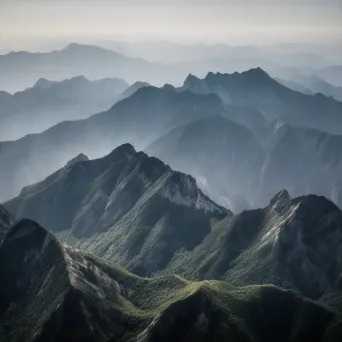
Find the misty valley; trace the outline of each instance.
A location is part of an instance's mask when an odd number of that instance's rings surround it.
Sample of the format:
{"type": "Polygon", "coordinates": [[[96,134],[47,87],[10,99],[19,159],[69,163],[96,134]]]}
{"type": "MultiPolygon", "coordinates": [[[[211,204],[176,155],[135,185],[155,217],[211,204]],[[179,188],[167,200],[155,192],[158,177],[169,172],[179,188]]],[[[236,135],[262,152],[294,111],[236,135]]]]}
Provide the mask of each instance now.
{"type": "MultiPolygon", "coordinates": [[[[318,24],[315,43],[298,28],[298,37],[307,43],[285,43],[286,32],[272,43],[230,43],[217,33],[219,42],[208,41],[206,32],[218,32],[224,28],[218,9],[225,13],[254,8],[248,0],[244,6],[216,1],[211,4],[164,5],[147,2],[148,13],[134,1],[112,5],[101,0],[96,6],[93,1],[56,5],[54,1],[43,5],[34,0],[26,4],[32,18],[27,19],[27,41],[7,34],[21,28],[23,2],[0,4],[1,10],[13,19],[13,27],[4,18],[4,34],[0,33],[0,199],[0,342],[304,342],[342,342],[342,40],[320,41],[320,34],[335,35],[318,24]],[[135,18],[142,35],[150,36],[150,26],[155,38],[144,41],[132,28],[123,39],[81,38],[70,24],[69,14],[79,11],[79,28],[85,28],[83,21],[93,10],[94,18],[105,18],[116,5],[122,17],[135,18]],[[169,20],[175,20],[173,11],[193,9],[197,16],[184,32],[200,35],[200,43],[194,35],[187,43],[157,36],[157,32],[168,34],[159,18],[167,19],[164,8],[169,9],[169,20]],[[34,21],[44,12],[51,21],[61,8],[66,9],[64,24],[59,25],[61,36],[52,39],[52,24],[41,20],[49,35],[38,35],[34,21]],[[207,12],[216,13],[217,23],[208,18],[201,31],[195,22],[207,12]],[[152,15],[155,21],[140,23],[136,16],[139,11],[147,18],[152,15]]],[[[309,22],[319,11],[328,18],[328,9],[317,4],[309,22]]],[[[261,1],[263,10],[278,11],[277,5],[261,1]]],[[[264,32],[253,20],[251,25],[268,37],[269,26],[264,32]]],[[[271,16],[264,17],[256,10],[259,20],[271,23],[271,16]]],[[[246,36],[235,22],[239,39],[246,36]]],[[[283,5],[284,19],[292,5],[283,5]]],[[[99,22],[89,23],[89,30],[95,30],[99,22]]],[[[117,19],[118,32],[126,23],[117,19]]],[[[178,24],[182,27],[184,19],[180,14],[178,24]]]]}

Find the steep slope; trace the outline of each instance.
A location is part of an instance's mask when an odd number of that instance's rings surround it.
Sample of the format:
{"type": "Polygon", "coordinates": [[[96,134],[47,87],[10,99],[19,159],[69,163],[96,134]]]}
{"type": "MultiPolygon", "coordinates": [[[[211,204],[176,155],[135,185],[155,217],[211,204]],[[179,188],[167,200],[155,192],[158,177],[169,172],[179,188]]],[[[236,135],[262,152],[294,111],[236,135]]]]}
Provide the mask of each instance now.
{"type": "Polygon", "coordinates": [[[326,198],[312,195],[291,199],[287,191],[279,192],[264,209],[249,210],[236,215],[214,203],[200,191],[192,177],[172,170],[157,159],[135,152],[131,145],[125,144],[104,158],[93,160],[81,155],[71,161],[64,167],[41,182],[23,189],[19,197],[5,203],[5,207],[18,218],[27,217],[36,220],[58,235],[62,239],[102,258],[119,264],[142,276],[176,273],[192,279],[228,279],[232,283],[241,285],[271,283],[299,291],[304,295],[313,299],[327,298],[329,302],[341,290],[342,246],[342,211],[326,198]]]}
{"type": "Polygon", "coordinates": [[[30,135],[17,141],[0,143],[0,182],[2,190],[0,201],[16,196],[23,186],[39,181],[58,169],[76,155],[82,152],[93,158],[102,156],[108,153],[115,147],[127,142],[132,143],[137,149],[143,149],[170,129],[207,116],[218,115],[225,112],[222,102],[215,94],[203,95],[195,94],[189,91],[179,93],[172,89],[166,88],[145,87],[137,91],[131,96],[113,106],[109,111],[95,115],[85,120],[63,122],[40,134],[30,135]]]}
{"type": "Polygon", "coordinates": [[[61,232],[63,238],[72,241],[84,239],[87,249],[106,259],[115,260],[139,274],[149,275],[163,268],[178,249],[192,250],[210,232],[212,223],[232,213],[214,203],[197,188],[196,181],[190,176],[174,171],[157,159],[149,157],[143,153],[137,153],[131,145],[126,144],[119,147],[106,157],[89,161],[85,156],[81,155],[71,161],[64,167],[41,182],[23,189],[18,197],[5,204],[6,208],[15,213],[18,218],[27,217],[35,220],[55,233],[61,232]]]}
{"type": "Polygon", "coordinates": [[[275,193],[283,188],[288,189],[291,194],[295,196],[299,196],[312,193],[325,196],[341,207],[342,207],[341,195],[342,191],[340,176],[342,168],[342,160],[338,152],[342,145],[342,136],[326,134],[316,130],[293,127],[277,122],[263,132],[263,140],[265,155],[264,162],[258,182],[260,186],[259,192],[260,196],[259,200],[262,204],[275,193]]]}
{"type": "Polygon", "coordinates": [[[174,168],[193,175],[202,189],[210,195],[214,200],[227,206],[235,212],[239,212],[249,206],[248,199],[253,200],[250,196],[255,189],[256,173],[261,169],[263,160],[263,147],[251,131],[222,117],[209,117],[172,130],[163,137],[159,139],[146,149],[146,153],[154,156],[168,163],[174,168]],[[243,193],[248,197],[243,199],[243,193]]]}
{"type": "Polygon", "coordinates": [[[342,134],[342,103],[321,94],[309,95],[294,91],[284,86],[273,79],[264,71],[258,68],[244,72],[231,74],[209,73],[203,80],[191,75],[185,81],[182,89],[190,89],[195,92],[206,93],[217,93],[226,104],[235,105],[241,105],[253,107],[262,112],[266,119],[272,121],[276,119],[280,119],[291,124],[318,129],[335,134],[342,134]]]}
{"type": "Polygon", "coordinates": [[[0,244],[1,244],[3,237],[8,230],[12,222],[13,221],[11,216],[5,208],[1,205],[0,206],[0,244]]]}
{"type": "Polygon", "coordinates": [[[59,82],[54,82],[43,79],[39,79],[33,87],[14,94],[2,101],[0,96],[0,136],[1,140],[14,140],[31,133],[40,132],[64,120],[72,120],[86,118],[95,113],[107,110],[114,104],[120,94],[129,86],[125,81],[118,79],[105,79],[94,81],[89,81],[85,77],[81,76],[59,82]]]}
{"type": "Polygon", "coordinates": [[[315,75],[305,76],[297,75],[299,76],[295,77],[295,81],[287,81],[279,80],[279,84],[280,83],[286,86],[291,89],[302,92],[308,94],[322,93],[326,96],[330,96],[334,98],[338,101],[342,102],[342,87],[336,86],[327,82],[319,77],[315,75]]]}
{"type": "Polygon", "coordinates": [[[292,127],[281,122],[276,122],[267,128],[252,131],[221,118],[212,117],[191,123],[180,128],[176,128],[157,140],[146,149],[147,153],[159,158],[176,169],[194,176],[202,188],[211,198],[236,212],[253,207],[265,206],[275,193],[285,188],[294,196],[300,196],[313,193],[327,197],[342,208],[342,184],[340,178],[342,170],[342,159],[339,151],[342,147],[342,136],[323,133],[317,130],[297,127],[292,127]]]}
{"type": "MultiPolygon", "coordinates": [[[[272,283],[281,286],[298,290],[304,295],[314,299],[319,299],[337,292],[341,293],[342,245],[342,213],[333,203],[322,197],[312,195],[291,200],[287,191],[282,191],[273,198],[268,206],[263,209],[245,211],[238,215],[226,218],[214,226],[213,230],[195,250],[190,253],[186,252],[178,255],[168,266],[167,272],[177,272],[189,277],[199,279],[227,279],[231,284],[239,285],[272,283]]],[[[342,303],[341,295],[338,303],[342,303]]],[[[339,305],[335,300],[335,306],[339,305]]]]}
{"type": "Polygon", "coordinates": [[[122,100],[127,98],[134,94],[137,91],[142,88],[148,87],[152,86],[150,84],[146,82],[142,82],[138,81],[133,84],[121,93],[118,99],[118,100],[122,100]]]}
{"type": "Polygon", "coordinates": [[[338,330],[338,318],[334,312],[302,298],[291,292],[268,286],[262,287],[255,286],[237,289],[216,281],[190,282],[176,276],[150,279],[140,278],[61,243],[34,222],[25,220],[14,226],[6,236],[3,244],[0,248],[0,271],[7,281],[0,283],[0,337],[2,341],[54,342],[137,341],[145,342],[164,341],[213,341],[278,341],[283,342],[309,340],[315,342],[337,342],[341,336],[338,330]]]}

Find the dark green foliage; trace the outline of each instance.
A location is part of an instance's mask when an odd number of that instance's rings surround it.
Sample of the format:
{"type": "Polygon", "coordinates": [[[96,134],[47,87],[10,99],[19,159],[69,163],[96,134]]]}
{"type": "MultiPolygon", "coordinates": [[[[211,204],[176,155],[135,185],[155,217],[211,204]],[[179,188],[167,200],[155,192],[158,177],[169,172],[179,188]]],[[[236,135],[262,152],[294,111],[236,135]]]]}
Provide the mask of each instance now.
{"type": "Polygon", "coordinates": [[[270,286],[253,286],[241,288],[234,288],[223,282],[215,281],[190,282],[176,276],[153,278],[153,279],[141,278],[92,256],[60,243],[37,224],[28,220],[23,220],[14,226],[6,236],[4,243],[0,248],[0,272],[9,282],[0,282],[0,340],[6,342],[19,342],[23,341],[38,342],[131,342],[136,341],[147,342],[198,341],[205,342],[210,341],[267,342],[318,341],[337,342],[342,337],[337,315],[331,310],[307,300],[291,292],[270,286]]]}

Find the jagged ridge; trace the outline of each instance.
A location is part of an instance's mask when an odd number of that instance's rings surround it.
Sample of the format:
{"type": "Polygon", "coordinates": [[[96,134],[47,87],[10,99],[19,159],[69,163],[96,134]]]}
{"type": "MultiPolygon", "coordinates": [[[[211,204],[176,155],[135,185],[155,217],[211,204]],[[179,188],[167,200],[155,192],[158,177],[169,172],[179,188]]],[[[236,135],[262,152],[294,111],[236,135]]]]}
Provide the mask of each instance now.
{"type": "Polygon", "coordinates": [[[262,341],[275,340],[288,341],[298,339],[321,341],[323,336],[330,333],[329,326],[335,322],[337,318],[333,312],[297,296],[291,292],[281,290],[275,287],[249,287],[237,289],[217,281],[189,282],[176,276],[148,279],[140,278],[59,242],[35,222],[24,220],[16,224],[5,237],[4,243],[0,248],[0,271],[9,282],[0,282],[0,337],[2,341],[29,341],[34,342],[53,341],[74,342],[117,341],[128,342],[134,340],[143,342],[166,341],[210,341],[214,339],[227,342],[232,339],[240,341],[250,341],[256,339],[262,341]]]}

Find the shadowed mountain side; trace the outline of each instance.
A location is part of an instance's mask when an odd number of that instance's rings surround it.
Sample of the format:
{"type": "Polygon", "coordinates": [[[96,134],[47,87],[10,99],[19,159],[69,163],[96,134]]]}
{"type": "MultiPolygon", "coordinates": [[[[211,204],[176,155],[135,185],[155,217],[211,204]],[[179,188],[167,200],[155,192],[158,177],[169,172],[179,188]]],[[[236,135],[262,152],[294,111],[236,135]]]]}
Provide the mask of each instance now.
{"type": "Polygon", "coordinates": [[[126,144],[119,147],[106,157],[92,161],[81,155],[71,161],[64,167],[41,182],[23,189],[18,197],[6,203],[6,208],[15,213],[18,218],[28,217],[37,221],[55,233],[63,232],[63,237],[71,241],[85,239],[89,247],[99,256],[112,260],[121,259],[120,263],[142,275],[149,275],[165,267],[175,252],[182,248],[190,250],[200,243],[210,231],[213,223],[232,213],[213,202],[197,188],[196,181],[192,177],[172,170],[156,158],[150,158],[142,152],[137,153],[131,145],[126,144]]]}
{"type": "Polygon", "coordinates": [[[193,177],[172,170],[158,159],[149,157],[141,152],[137,153],[131,145],[126,144],[116,149],[106,157],[90,161],[82,154],[43,181],[23,189],[19,197],[5,203],[5,207],[19,219],[25,217],[33,219],[44,225],[62,239],[104,259],[118,264],[141,276],[176,273],[191,279],[227,279],[231,283],[241,285],[272,283],[279,286],[299,291],[305,296],[317,300],[334,296],[337,308],[342,302],[340,296],[336,295],[341,287],[342,249],[342,213],[338,207],[324,197],[312,195],[291,199],[287,191],[280,191],[265,208],[245,211],[236,215],[216,204],[200,191],[193,177]]]}
{"type": "Polygon", "coordinates": [[[308,128],[292,127],[281,122],[275,122],[270,126],[260,130],[252,131],[223,118],[211,117],[176,128],[157,140],[146,149],[147,154],[156,156],[176,169],[193,175],[202,189],[217,202],[226,206],[236,212],[253,207],[257,207],[266,205],[270,197],[283,188],[287,188],[292,195],[299,196],[313,193],[322,195],[332,200],[342,208],[342,184],[340,180],[340,175],[342,171],[342,160],[338,152],[342,147],[342,135],[332,135],[308,128]]]}
{"type": "Polygon", "coordinates": [[[276,340],[282,342],[309,340],[315,342],[336,342],[339,338],[337,315],[330,310],[300,297],[294,293],[270,286],[256,286],[241,288],[233,288],[224,283],[215,281],[190,282],[176,276],[149,279],[141,278],[59,242],[36,223],[25,220],[16,224],[6,236],[3,244],[0,248],[0,271],[8,281],[0,283],[0,337],[2,341],[62,342],[129,341],[153,342],[160,341],[213,341],[269,341],[276,340]]]}
{"type": "Polygon", "coordinates": [[[3,237],[8,230],[11,224],[13,223],[13,219],[6,209],[2,206],[0,204],[0,244],[1,244],[3,237]]]}
{"type": "Polygon", "coordinates": [[[239,212],[249,206],[247,199],[243,200],[243,194],[249,195],[254,190],[257,170],[262,168],[263,154],[263,147],[251,131],[222,117],[209,117],[172,130],[163,137],[159,139],[146,149],[147,153],[170,163],[171,167],[191,174],[195,177],[200,187],[216,201],[229,207],[235,212],[239,212]]]}

